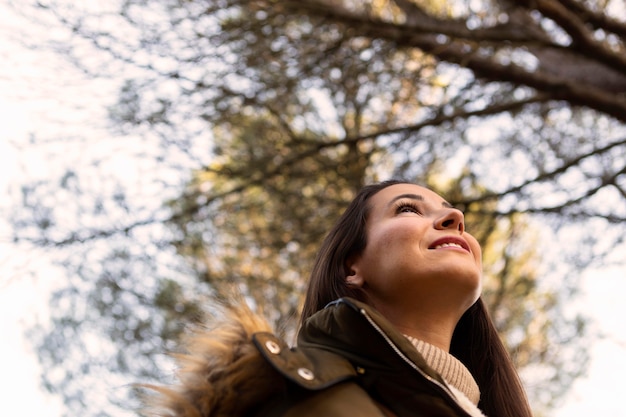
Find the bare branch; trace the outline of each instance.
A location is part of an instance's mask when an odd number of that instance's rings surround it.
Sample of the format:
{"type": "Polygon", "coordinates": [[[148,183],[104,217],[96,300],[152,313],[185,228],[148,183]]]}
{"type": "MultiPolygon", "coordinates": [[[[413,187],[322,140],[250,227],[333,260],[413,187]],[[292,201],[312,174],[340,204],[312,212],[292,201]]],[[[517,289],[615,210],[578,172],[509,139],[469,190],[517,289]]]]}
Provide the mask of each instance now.
{"type": "MultiPolygon", "coordinates": [[[[578,165],[584,160],[591,157],[603,154],[614,148],[622,146],[626,146],[626,139],[614,142],[600,148],[595,148],[590,152],[582,154],[577,157],[565,162],[559,167],[551,171],[542,173],[532,178],[525,181],[521,184],[498,193],[487,193],[475,198],[459,202],[464,205],[491,200],[497,200],[507,195],[518,193],[529,185],[542,182],[553,179],[573,167],[578,165]]],[[[625,172],[626,166],[615,174],[603,179],[601,183],[590,195],[594,194],[601,188],[607,185],[614,185],[617,178],[625,172]]],[[[540,211],[554,211],[554,209],[549,208],[537,210],[540,211]]],[[[571,201],[574,202],[579,202],[579,199],[571,201]]]]}
{"type": "MultiPolygon", "coordinates": [[[[579,80],[575,71],[570,73],[571,77],[567,79],[541,71],[541,66],[536,70],[529,70],[513,64],[501,64],[494,59],[493,55],[480,50],[477,40],[486,41],[504,40],[501,35],[490,36],[490,28],[484,29],[487,33],[479,31],[440,29],[404,25],[386,22],[372,17],[359,15],[336,6],[325,7],[314,1],[306,1],[296,4],[289,2],[284,4],[297,13],[314,14],[323,19],[345,25],[360,35],[389,41],[403,47],[418,48],[442,60],[457,64],[473,71],[477,76],[492,81],[501,81],[528,86],[550,95],[553,100],[565,100],[575,105],[587,106],[610,115],[622,121],[626,121],[626,95],[616,95],[613,84],[599,88],[603,79],[596,77],[587,77],[587,71],[579,80]],[[591,79],[595,84],[589,85],[591,79]]],[[[561,46],[541,41],[529,44],[534,48],[550,46],[553,51],[558,51],[561,46]]],[[[626,68],[625,57],[619,57],[616,62],[610,61],[619,68],[626,68]]],[[[501,47],[510,47],[510,43],[505,43],[501,47]]],[[[626,85],[626,80],[618,85],[626,85]]]]}
{"type": "Polygon", "coordinates": [[[582,54],[592,54],[595,58],[618,71],[622,72],[626,71],[626,55],[618,53],[608,47],[605,43],[596,40],[591,32],[587,27],[579,14],[574,11],[569,9],[559,1],[551,0],[538,0],[533,2],[537,9],[545,16],[553,20],[558,24],[571,36],[575,49],[582,54]]]}
{"type": "Polygon", "coordinates": [[[603,13],[595,12],[586,7],[584,3],[576,0],[560,0],[562,7],[576,14],[583,23],[591,25],[594,29],[601,29],[609,33],[613,33],[621,37],[626,37],[626,24],[603,13]]]}

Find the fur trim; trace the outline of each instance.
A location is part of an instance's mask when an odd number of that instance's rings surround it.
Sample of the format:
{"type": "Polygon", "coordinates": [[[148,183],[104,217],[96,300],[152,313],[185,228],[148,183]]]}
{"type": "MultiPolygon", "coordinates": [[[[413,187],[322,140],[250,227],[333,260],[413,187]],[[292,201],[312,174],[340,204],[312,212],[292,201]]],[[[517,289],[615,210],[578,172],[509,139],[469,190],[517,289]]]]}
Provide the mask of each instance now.
{"type": "Polygon", "coordinates": [[[472,417],[486,417],[479,408],[461,391],[450,384],[448,386],[451,390],[455,396],[458,404],[472,417]]]}
{"type": "Polygon", "coordinates": [[[282,378],[263,358],[251,340],[252,334],[258,332],[271,332],[271,326],[262,318],[251,311],[243,301],[232,307],[227,307],[221,320],[217,322],[213,329],[197,329],[184,340],[183,345],[187,353],[174,355],[179,368],[176,374],[179,384],[169,387],[141,384],[154,393],[143,398],[146,408],[141,413],[146,416],[161,417],[233,417],[245,415],[246,411],[262,402],[283,388],[282,378]]]}

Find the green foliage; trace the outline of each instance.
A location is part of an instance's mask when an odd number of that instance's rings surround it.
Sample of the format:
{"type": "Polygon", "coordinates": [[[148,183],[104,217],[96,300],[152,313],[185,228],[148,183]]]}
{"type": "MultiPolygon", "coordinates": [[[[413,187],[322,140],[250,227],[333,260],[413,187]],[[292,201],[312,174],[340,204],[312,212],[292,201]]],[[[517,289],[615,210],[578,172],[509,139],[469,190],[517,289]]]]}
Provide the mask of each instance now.
{"type": "Polygon", "coordinates": [[[174,224],[181,239],[176,241],[177,250],[194,265],[201,280],[214,289],[217,297],[225,297],[235,288],[249,296],[284,328],[291,319],[292,331],[310,267],[318,246],[331,223],[364,181],[367,158],[357,154],[348,147],[332,148],[328,151],[323,150],[327,143],[311,141],[300,142],[289,137],[266,119],[254,119],[239,117],[234,119],[236,128],[228,130],[232,137],[217,131],[215,136],[219,144],[213,164],[196,171],[184,195],[170,203],[175,213],[174,224]],[[312,181],[311,174],[318,176],[312,181]]]}

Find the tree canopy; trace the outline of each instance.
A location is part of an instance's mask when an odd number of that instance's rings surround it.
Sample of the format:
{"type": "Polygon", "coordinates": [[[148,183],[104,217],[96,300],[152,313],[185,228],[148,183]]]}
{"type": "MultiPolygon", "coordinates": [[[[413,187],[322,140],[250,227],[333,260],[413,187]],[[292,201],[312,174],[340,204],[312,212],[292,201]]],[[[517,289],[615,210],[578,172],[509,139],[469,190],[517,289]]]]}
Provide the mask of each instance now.
{"type": "Polygon", "coordinates": [[[270,316],[284,335],[292,334],[311,262],[324,235],[360,185],[396,176],[430,186],[464,210],[469,228],[485,248],[485,297],[497,324],[520,367],[538,415],[553,406],[585,367],[584,319],[566,312],[580,269],[603,258],[623,241],[626,211],[626,85],[625,22],[613,16],[625,7],[623,2],[588,1],[480,2],[384,0],[272,1],[216,0],[146,2],[131,0],[108,4],[106,10],[90,10],[65,1],[38,2],[31,11],[34,19],[55,19],[69,34],[53,45],[87,73],[119,82],[119,100],[108,107],[112,141],[122,137],[138,149],[134,162],[142,174],[131,187],[122,176],[106,187],[92,186],[106,160],[90,170],[68,167],[63,177],[22,186],[22,204],[14,214],[15,239],[55,250],[72,279],[53,296],[54,318],[32,332],[46,369],[45,384],[65,397],[69,413],[110,415],[112,408],[93,402],[89,384],[105,375],[116,382],[161,377],[154,365],[164,361],[157,353],[173,346],[185,322],[203,319],[213,300],[225,299],[234,287],[270,316]]]}

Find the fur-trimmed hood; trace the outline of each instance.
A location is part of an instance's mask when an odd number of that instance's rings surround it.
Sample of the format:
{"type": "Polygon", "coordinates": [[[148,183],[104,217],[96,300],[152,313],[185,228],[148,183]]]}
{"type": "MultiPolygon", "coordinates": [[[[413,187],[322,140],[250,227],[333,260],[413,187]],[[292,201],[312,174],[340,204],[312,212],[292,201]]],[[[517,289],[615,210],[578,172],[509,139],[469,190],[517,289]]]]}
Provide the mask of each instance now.
{"type": "Polygon", "coordinates": [[[234,307],[226,308],[220,319],[213,323],[210,328],[196,328],[182,341],[186,352],[174,355],[178,366],[177,375],[178,385],[170,387],[147,385],[141,385],[155,392],[144,397],[145,407],[143,414],[147,416],[162,417],[235,417],[245,415],[250,409],[283,389],[283,379],[262,356],[252,342],[252,335],[259,332],[271,332],[271,327],[266,320],[252,312],[245,303],[234,307]]]}
{"type": "Polygon", "coordinates": [[[178,385],[170,387],[143,385],[154,393],[146,397],[144,415],[155,417],[181,417],[306,416],[327,415],[353,417],[411,416],[415,415],[449,417],[484,417],[480,410],[458,391],[448,385],[439,374],[429,367],[413,345],[382,316],[370,307],[355,300],[343,298],[312,316],[300,330],[297,348],[291,348],[273,334],[270,324],[243,304],[227,309],[211,327],[196,329],[184,340],[185,352],[176,355],[178,385]]]}

